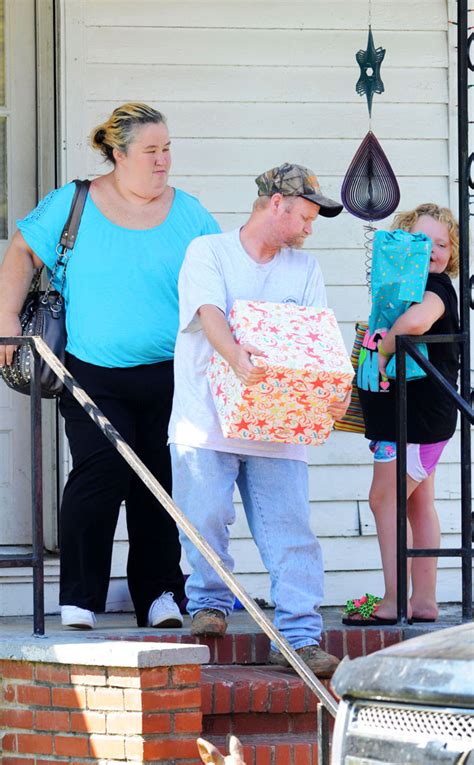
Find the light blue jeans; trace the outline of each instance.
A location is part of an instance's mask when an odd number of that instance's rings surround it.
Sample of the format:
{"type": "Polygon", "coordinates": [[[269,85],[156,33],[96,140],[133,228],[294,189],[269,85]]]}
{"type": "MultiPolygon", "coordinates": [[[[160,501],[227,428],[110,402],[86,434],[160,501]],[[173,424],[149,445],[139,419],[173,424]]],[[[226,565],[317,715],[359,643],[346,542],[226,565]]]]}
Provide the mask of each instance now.
{"type": "MultiPolygon", "coordinates": [[[[323,565],[321,547],[309,526],[308,468],[303,461],[241,455],[172,444],[173,498],[188,518],[210,544],[226,566],[232,571],[235,563],[229,553],[229,527],[235,520],[233,497],[235,482],[239,488],[250,529],[271,579],[271,594],[275,607],[275,626],[282,632],[294,649],[320,642],[322,620],[318,610],[323,598],[323,565]]],[[[184,534],[180,531],[180,538],[193,572],[186,582],[186,593],[189,599],[188,610],[191,615],[204,608],[218,608],[227,615],[232,611],[234,596],[220,578],[184,534]]]]}

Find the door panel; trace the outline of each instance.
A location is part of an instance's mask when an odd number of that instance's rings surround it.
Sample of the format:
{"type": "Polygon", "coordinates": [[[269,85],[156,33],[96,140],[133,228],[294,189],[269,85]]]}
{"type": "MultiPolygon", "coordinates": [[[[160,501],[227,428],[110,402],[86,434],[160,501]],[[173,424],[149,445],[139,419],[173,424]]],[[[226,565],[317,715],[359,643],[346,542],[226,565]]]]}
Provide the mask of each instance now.
{"type": "MultiPolygon", "coordinates": [[[[0,261],[15,229],[15,219],[24,216],[36,203],[36,176],[35,29],[34,0],[0,0],[0,261]]],[[[30,451],[29,414],[29,399],[8,389],[4,384],[0,382],[0,545],[31,544],[30,451]]]]}

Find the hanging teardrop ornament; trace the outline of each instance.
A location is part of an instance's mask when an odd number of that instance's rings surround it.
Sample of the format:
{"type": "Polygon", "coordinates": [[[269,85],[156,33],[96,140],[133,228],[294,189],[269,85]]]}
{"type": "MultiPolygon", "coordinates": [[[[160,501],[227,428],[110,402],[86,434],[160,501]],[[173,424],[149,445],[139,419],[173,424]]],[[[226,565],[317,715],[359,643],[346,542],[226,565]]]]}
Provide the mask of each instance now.
{"type": "Polygon", "coordinates": [[[398,206],[400,199],[400,192],[397,180],[390,164],[380,144],[370,129],[362,142],[351,163],[343,181],[341,192],[342,201],[346,209],[355,216],[364,220],[370,221],[383,219],[392,213],[398,206]]]}

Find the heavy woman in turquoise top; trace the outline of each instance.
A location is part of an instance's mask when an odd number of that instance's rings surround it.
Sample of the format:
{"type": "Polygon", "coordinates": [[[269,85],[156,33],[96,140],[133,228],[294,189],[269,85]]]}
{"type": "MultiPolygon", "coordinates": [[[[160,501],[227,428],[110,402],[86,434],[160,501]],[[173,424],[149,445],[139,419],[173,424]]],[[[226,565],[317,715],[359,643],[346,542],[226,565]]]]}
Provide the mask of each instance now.
{"type": "MultiPolygon", "coordinates": [[[[92,132],[91,143],[113,165],[112,171],[92,181],[73,255],[68,265],[66,287],[67,367],[170,493],[171,475],[166,437],[173,390],[173,353],[178,324],[177,278],[188,243],[197,236],[220,231],[216,222],[195,198],[167,184],[170,165],[170,140],[164,116],[145,104],[129,103],[115,109],[110,118],[92,132]]],[[[139,626],[178,626],[183,622],[176,604],[184,595],[176,524],[137,478],[67,390],[59,400],[74,464],[64,491],[61,513],[61,576],[60,597],[62,624],[71,627],[94,627],[94,612],[104,611],[109,581],[113,540],[121,502],[125,499],[129,540],[127,576],[139,626]]],[[[51,269],[56,259],[55,248],[72,200],[74,183],[51,192],[25,219],[21,220],[0,271],[0,335],[20,335],[18,314],[27,291],[33,268],[44,264],[51,269]]],[[[12,347],[0,347],[0,364],[11,362],[12,347]]]]}

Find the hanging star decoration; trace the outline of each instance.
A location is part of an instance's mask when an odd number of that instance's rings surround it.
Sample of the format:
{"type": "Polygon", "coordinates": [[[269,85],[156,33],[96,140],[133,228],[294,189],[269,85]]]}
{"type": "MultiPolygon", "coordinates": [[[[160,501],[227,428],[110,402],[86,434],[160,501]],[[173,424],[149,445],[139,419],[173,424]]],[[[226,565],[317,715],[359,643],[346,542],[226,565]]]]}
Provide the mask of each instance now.
{"type": "Polygon", "coordinates": [[[380,94],[384,92],[384,85],[380,75],[380,68],[386,52],[383,47],[375,48],[371,27],[369,25],[368,41],[366,50],[359,50],[356,54],[356,59],[360,67],[361,73],[356,85],[356,92],[361,96],[366,95],[369,114],[371,117],[373,94],[380,94]]]}

